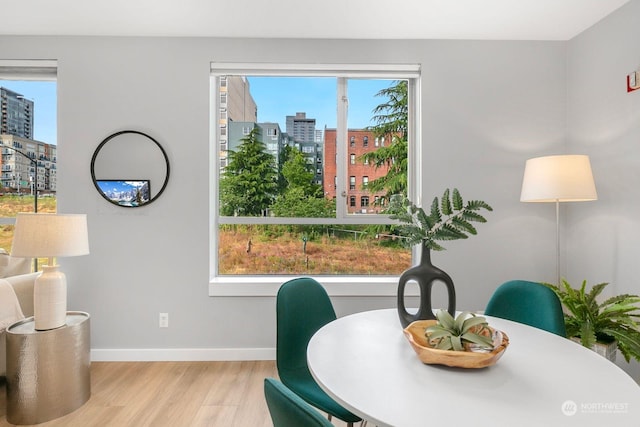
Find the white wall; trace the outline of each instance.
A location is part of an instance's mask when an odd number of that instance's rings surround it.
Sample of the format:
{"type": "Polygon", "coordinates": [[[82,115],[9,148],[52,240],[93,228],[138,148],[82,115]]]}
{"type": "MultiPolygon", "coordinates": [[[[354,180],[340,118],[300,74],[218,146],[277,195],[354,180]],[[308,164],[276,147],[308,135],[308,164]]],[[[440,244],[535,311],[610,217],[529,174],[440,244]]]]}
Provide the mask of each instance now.
{"type": "MultiPolygon", "coordinates": [[[[595,202],[573,204],[567,209],[566,226],[566,254],[568,279],[577,286],[585,279],[591,284],[609,282],[605,297],[625,293],[640,294],[638,262],[640,254],[640,223],[638,219],[640,208],[638,193],[640,186],[640,91],[626,93],[626,77],[630,72],[640,69],[640,1],[634,0],[606,19],[574,39],[568,44],[568,95],[567,99],[568,139],[570,152],[590,155],[598,196],[595,202]]],[[[640,366],[635,362],[629,365],[623,361],[618,364],[640,380],[640,366]]]]}
{"type": "MultiPolygon", "coordinates": [[[[479,225],[479,235],[465,241],[451,242],[447,251],[433,254],[434,263],[449,272],[456,284],[459,309],[482,309],[495,287],[506,280],[517,278],[550,281],[554,278],[555,213],[551,205],[519,203],[519,195],[525,159],[563,151],[566,138],[566,42],[430,41],[342,41],[163,38],[33,37],[0,37],[0,59],[58,59],[59,151],[59,211],[88,213],[91,251],[89,256],[62,260],[68,276],[70,308],[91,312],[93,350],[132,350],[131,354],[96,351],[102,357],[152,358],[162,353],[165,357],[262,357],[275,347],[275,302],[273,297],[226,298],[208,296],[208,243],[209,61],[251,62],[420,63],[423,69],[422,100],[424,200],[439,196],[446,187],[458,187],[465,198],[483,199],[495,207],[486,224],[479,225]],[[110,133],[131,128],[153,135],[165,148],[171,161],[171,181],[161,198],[145,208],[124,209],[109,204],[96,193],[90,178],[89,164],[95,147],[110,133]],[[170,328],[158,329],[158,312],[170,313],[170,328]]],[[[341,297],[333,300],[339,315],[374,308],[396,306],[394,297],[370,298],[341,297]]]]}

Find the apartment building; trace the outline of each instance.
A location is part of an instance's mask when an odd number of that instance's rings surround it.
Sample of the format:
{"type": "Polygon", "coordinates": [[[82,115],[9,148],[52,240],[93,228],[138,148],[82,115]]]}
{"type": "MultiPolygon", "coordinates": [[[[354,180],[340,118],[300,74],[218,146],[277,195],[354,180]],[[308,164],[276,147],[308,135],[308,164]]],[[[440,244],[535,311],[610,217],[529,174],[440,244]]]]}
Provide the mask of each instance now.
{"type": "MultiPolygon", "coordinates": [[[[349,129],[346,144],[348,144],[348,159],[347,169],[348,189],[345,195],[348,213],[378,213],[382,211],[385,205],[384,192],[371,193],[368,189],[368,183],[387,174],[388,167],[378,167],[363,160],[362,156],[368,152],[374,151],[385,144],[384,138],[376,138],[371,131],[360,129],[349,129]]],[[[325,196],[330,199],[336,198],[337,174],[335,161],[337,144],[336,129],[324,129],[324,180],[323,185],[325,196]]]]}
{"type": "Polygon", "coordinates": [[[34,102],[27,99],[21,94],[0,86],[0,106],[1,110],[0,119],[0,167],[1,173],[0,177],[1,191],[34,194],[37,190],[40,194],[55,192],[57,184],[56,169],[57,149],[56,145],[34,140],[33,136],[34,122],[34,102]]]}
{"type": "Polygon", "coordinates": [[[1,172],[0,179],[3,192],[15,192],[21,194],[32,194],[36,191],[40,194],[55,193],[57,188],[57,146],[55,145],[13,135],[0,134],[0,168],[1,172]]]}
{"type": "Polygon", "coordinates": [[[26,98],[22,95],[6,88],[0,86],[0,134],[10,134],[29,139],[33,139],[34,113],[34,102],[26,98]]]}
{"type": "Polygon", "coordinates": [[[295,145],[303,154],[307,162],[315,173],[314,182],[319,185],[323,185],[323,170],[322,166],[323,160],[323,148],[322,131],[316,129],[316,119],[307,117],[305,112],[296,112],[295,116],[286,116],[286,133],[294,139],[295,145]]]}
{"type": "Polygon", "coordinates": [[[232,122],[257,122],[257,106],[250,92],[250,84],[245,76],[238,76],[230,75],[219,77],[219,84],[220,107],[219,116],[219,149],[220,167],[223,171],[228,162],[229,136],[229,124],[232,122]]]}

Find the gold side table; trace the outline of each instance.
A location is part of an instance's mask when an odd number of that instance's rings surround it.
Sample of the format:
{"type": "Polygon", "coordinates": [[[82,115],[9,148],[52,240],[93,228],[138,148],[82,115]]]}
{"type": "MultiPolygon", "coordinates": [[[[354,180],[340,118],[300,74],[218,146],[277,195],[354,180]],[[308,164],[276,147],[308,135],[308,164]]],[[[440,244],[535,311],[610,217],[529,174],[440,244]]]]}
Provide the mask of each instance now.
{"type": "Polygon", "coordinates": [[[10,325],[6,330],[7,421],[13,424],[37,424],[57,418],[72,412],[84,404],[90,398],[90,317],[88,313],[80,312],[67,312],[66,324],[59,328],[43,331],[36,331],[33,316],[10,325]]]}

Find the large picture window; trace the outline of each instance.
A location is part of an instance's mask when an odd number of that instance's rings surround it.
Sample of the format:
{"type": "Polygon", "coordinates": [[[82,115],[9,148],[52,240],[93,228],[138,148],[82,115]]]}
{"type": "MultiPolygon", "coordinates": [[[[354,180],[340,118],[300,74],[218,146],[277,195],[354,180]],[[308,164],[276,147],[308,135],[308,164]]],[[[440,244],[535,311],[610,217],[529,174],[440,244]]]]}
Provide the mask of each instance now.
{"type": "Polygon", "coordinates": [[[230,294],[248,284],[279,283],[291,276],[321,276],[324,283],[397,283],[397,276],[412,264],[411,253],[393,233],[393,225],[385,212],[389,198],[396,194],[418,195],[417,158],[419,128],[416,119],[416,106],[419,90],[419,68],[415,66],[356,66],[340,65],[322,66],[227,64],[212,63],[212,116],[211,201],[211,294],[218,294],[217,289],[229,284],[230,294]],[[384,145],[372,146],[362,141],[389,141],[384,145]]]}

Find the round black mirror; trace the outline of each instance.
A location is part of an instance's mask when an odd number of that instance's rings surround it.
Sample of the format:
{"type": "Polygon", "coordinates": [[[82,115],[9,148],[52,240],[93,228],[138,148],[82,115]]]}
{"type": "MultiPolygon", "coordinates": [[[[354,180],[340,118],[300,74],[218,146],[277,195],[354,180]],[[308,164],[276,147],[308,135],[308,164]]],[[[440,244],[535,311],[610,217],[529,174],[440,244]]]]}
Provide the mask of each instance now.
{"type": "Polygon", "coordinates": [[[152,137],[142,132],[133,130],[124,130],[113,134],[104,139],[94,151],[91,162],[91,175],[93,183],[101,196],[112,204],[123,207],[137,207],[144,206],[156,200],[164,191],[168,183],[170,172],[169,160],[163,147],[152,137]]]}

